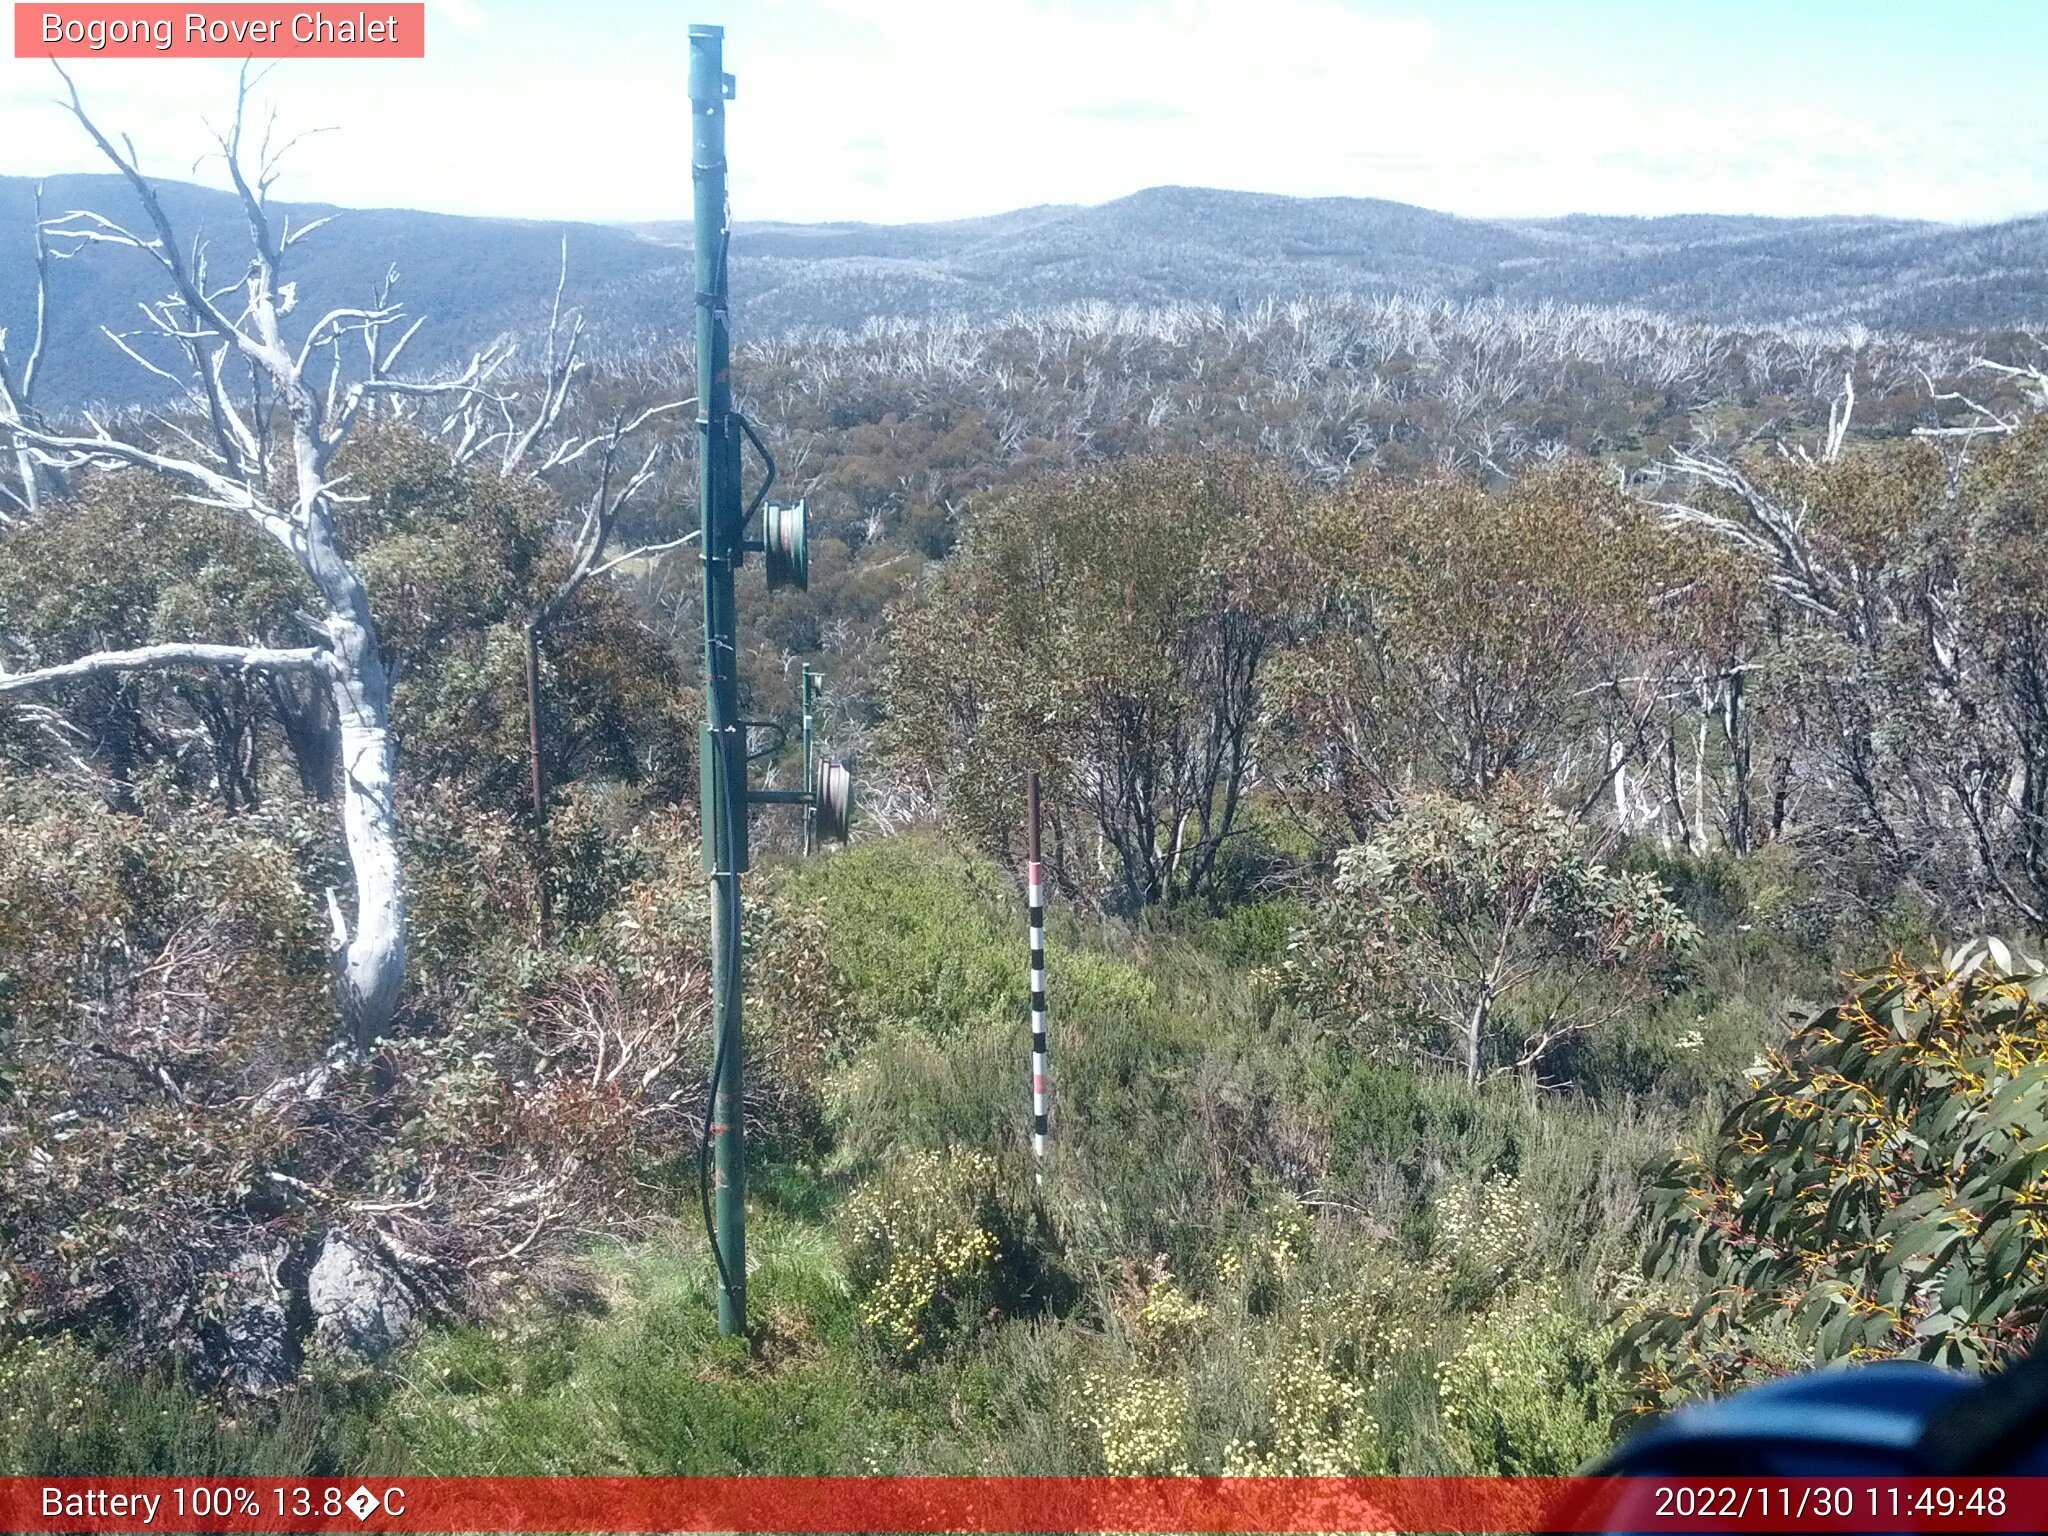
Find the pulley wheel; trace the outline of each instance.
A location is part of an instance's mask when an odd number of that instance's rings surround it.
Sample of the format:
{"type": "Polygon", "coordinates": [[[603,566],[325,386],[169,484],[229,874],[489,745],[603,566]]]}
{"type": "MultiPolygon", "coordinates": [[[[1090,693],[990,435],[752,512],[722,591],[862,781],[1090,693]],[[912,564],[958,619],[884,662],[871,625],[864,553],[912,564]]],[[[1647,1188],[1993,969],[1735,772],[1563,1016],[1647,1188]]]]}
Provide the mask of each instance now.
{"type": "Polygon", "coordinates": [[[820,840],[829,839],[843,844],[848,841],[853,807],[851,773],[843,761],[826,761],[819,766],[814,792],[816,833],[820,840]]]}
{"type": "Polygon", "coordinates": [[[790,589],[806,591],[808,582],[807,515],[805,502],[800,500],[792,504],[768,503],[763,510],[763,539],[766,582],[770,590],[790,589]]]}

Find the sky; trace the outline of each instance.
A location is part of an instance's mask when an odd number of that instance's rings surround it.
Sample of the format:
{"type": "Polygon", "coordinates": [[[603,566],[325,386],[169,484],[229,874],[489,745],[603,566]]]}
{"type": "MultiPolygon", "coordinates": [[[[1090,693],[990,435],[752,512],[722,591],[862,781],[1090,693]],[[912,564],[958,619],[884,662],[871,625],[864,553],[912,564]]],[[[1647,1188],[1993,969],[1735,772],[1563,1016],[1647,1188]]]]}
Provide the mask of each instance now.
{"type": "MultiPolygon", "coordinates": [[[[1100,203],[1152,185],[1185,184],[1298,195],[1383,197],[1477,217],[1670,213],[1869,214],[1980,222],[2048,210],[2048,118],[2038,94],[2048,74],[2048,7],[2034,0],[1407,0],[429,0],[426,59],[284,62],[265,78],[263,93],[286,129],[329,129],[299,144],[273,194],[287,199],[550,219],[637,221],[688,217],[687,27],[692,20],[722,23],[739,93],[728,109],[732,204],[736,219],[908,221],[969,217],[1043,203],[1100,203]]],[[[133,137],[153,174],[222,184],[205,133],[230,110],[234,65],[196,59],[81,60],[73,70],[95,117],[133,137]]],[[[0,175],[104,170],[78,126],[56,107],[49,63],[0,57],[0,175]]]]}

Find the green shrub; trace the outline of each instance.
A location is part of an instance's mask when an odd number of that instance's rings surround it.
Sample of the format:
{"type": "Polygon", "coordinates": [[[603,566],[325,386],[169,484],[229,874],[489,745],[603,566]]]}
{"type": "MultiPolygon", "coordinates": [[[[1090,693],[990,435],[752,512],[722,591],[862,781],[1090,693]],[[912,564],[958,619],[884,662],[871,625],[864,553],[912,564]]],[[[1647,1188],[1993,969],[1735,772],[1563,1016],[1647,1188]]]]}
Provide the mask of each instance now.
{"type": "Polygon", "coordinates": [[[1439,1380],[1439,1417],[1446,1438],[1477,1474],[1507,1476],[1561,1476],[1573,1473],[1612,1444],[1614,1423],[1627,1394],[1604,1360],[1612,1335],[1565,1306],[1551,1283],[1519,1288],[1483,1317],[1466,1343],[1443,1364],[1439,1380]]]}
{"type": "Polygon", "coordinates": [[[1019,1176],[983,1152],[913,1153],[894,1162],[852,1196],[842,1214],[847,1271],[863,1322],[886,1353],[906,1363],[940,1353],[993,1321],[1042,1311],[1059,1297],[1059,1278],[1031,1244],[1041,1223],[1008,1191],[1019,1176]]]}
{"type": "MultiPolygon", "coordinates": [[[[1087,950],[1051,948],[1049,943],[1047,962],[1048,1007],[1064,1019],[1070,1017],[1095,1022],[1118,1016],[1132,1021],[1156,1003],[1160,990],[1152,978],[1123,959],[1087,950]]],[[[1016,968],[1023,970],[1023,949],[1019,945],[1016,968]]]]}
{"type": "Polygon", "coordinates": [[[507,950],[534,937],[535,874],[530,833],[506,811],[478,808],[455,783],[436,781],[406,794],[401,807],[401,840],[408,886],[408,960],[414,980],[443,995],[503,957],[507,950]]]}
{"type": "Polygon", "coordinates": [[[1290,934],[1308,918],[1307,908],[1296,897],[1263,899],[1234,907],[1212,920],[1200,936],[1203,948],[1229,969],[1248,971],[1277,965],[1284,959],[1290,934]]]}
{"type": "Polygon", "coordinates": [[[654,874],[656,861],[646,841],[637,835],[643,811],[637,794],[628,787],[613,781],[585,780],[563,785],[548,822],[549,884],[557,920],[569,924],[591,923],[615,908],[632,883],[654,874]]]}
{"type": "Polygon", "coordinates": [[[868,1029],[897,1023],[939,1037],[954,1037],[992,1019],[1017,1017],[1025,1002],[1023,903],[990,867],[921,835],[859,845],[818,863],[802,874],[797,890],[815,900],[830,933],[832,963],[859,1023],[868,1029]],[[1011,922],[999,921],[997,899],[1013,902],[1011,922]]]}
{"type": "Polygon", "coordinates": [[[1474,1087],[1486,1077],[1520,1071],[1536,1077],[1560,1044],[1611,1020],[1670,985],[1674,961],[1696,939],[1696,930],[1654,877],[1609,868],[1580,828],[1535,794],[1508,780],[1475,803],[1427,792],[1405,797],[1398,815],[1370,839],[1339,854],[1334,892],[1291,938],[1283,970],[1289,995],[1305,1013],[1358,1040],[1423,1062],[1456,1064],[1474,1087]]]}
{"type": "Polygon", "coordinates": [[[209,807],[152,805],[138,817],[59,795],[34,800],[0,783],[0,1212],[0,1321],[40,1331],[95,1324],[143,1360],[197,1365],[208,1284],[236,1257],[304,1229],[307,1217],[271,1174],[308,1181],[327,1178],[335,1144],[329,1129],[270,1112],[260,1098],[276,1081],[319,1060],[334,1031],[321,919],[297,856],[314,839],[301,820],[270,810],[231,818],[209,807]]]}

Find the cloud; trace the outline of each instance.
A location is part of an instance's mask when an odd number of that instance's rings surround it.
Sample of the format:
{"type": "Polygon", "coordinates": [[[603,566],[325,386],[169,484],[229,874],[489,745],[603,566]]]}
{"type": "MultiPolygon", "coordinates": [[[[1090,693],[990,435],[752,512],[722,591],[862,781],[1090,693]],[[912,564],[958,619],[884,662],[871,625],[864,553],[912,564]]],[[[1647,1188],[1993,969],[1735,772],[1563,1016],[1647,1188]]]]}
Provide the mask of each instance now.
{"type": "MultiPolygon", "coordinates": [[[[1873,91],[1906,99],[1941,66],[1900,42],[1866,39],[1884,73],[1818,70],[1794,83],[1747,66],[1739,27],[1695,68],[1656,67],[1656,36],[1622,59],[1586,11],[1558,3],[1524,27],[1549,49],[1540,56],[1454,0],[1095,0],[749,0],[728,15],[726,59],[741,85],[730,111],[734,209],[742,218],[903,220],[959,217],[1040,203],[1102,202],[1157,183],[1207,185],[1303,195],[1379,196],[1472,214],[1711,211],[1888,213],[1978,219],[2048,206],[2048,145],[2016,132],[1996,93],[1920,93],[1935,106],[1914,114],[1873,112],[1873,91]]],[[[421,61],[292,61],[265,85],[290,127],[339,126],[295,154],[279,195],[363,205],[586,219],[680,218],[689,206],[686,12],[671,0],[590,0],[571,8],[527,0],[434,0],[428,57],[421,61]]],[[[226,110],[233,65],[186,61],[96,61],[78,69],[89,100],[109,126],[130,130],[157,173],[186,176],[206,145],[197,109],[226,110]]],[[[90,145],[50,102],[56,80],[41,62],[0,59],[0,173],[99,169],[90,145]]]]}
{"type": "MultiPolygon", "coordinates": [[[[1298,182],[1306,151],[1360,110],[1362,78],[1411,80],[1438,51],[1439,33],[1427,19],[1362,10],[1338,0],[1270,0],[1253,11],[1228,0],[1171,0],[1162,4],[1076,7],[1047,0],[988,0],[972,6],[913,0],[881,7],[844,0],[824,0],[844,39],[829,58],[767,57],[755,71],[766,103],[760,117],[735,112],[734,136],[754,153],[748,189],[774,199],[778,215],[800,190],[836,216],[939,217],[1035,203],[1100,201],[1148,184],[1171,181],[1244,186],[1298,182]],[[885,136],[893,147],[887,212],[833,206],[839,154],[831,124],[844,121],[885,136]]],[[[1389,98],[1370,115],[1393,122],[1402,100],[1389,98]]]]}
{"type": "Polygon", "coordinates": [[[429,20],[429,37],[440,30],[443,24],[459,34],[472,37],[484,35],[490,28],[489,17],[479,0],[431,0],[431,12],[429,20]]]}

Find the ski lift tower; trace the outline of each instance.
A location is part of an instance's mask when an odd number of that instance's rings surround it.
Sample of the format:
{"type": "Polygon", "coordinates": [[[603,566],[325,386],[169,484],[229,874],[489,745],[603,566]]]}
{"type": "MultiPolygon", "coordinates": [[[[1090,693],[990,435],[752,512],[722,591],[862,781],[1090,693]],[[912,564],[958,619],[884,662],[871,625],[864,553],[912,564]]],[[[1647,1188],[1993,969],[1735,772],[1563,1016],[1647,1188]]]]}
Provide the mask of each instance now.
{"type": "Polygon", "coordinates": [[[711,886],[714,1045],[711,1098],[700,1149],[700,1181],[707,1231],[718,1272],[720,1332],[734,1336],[745,1332],[745,1166],[741,964],[741,877],[748,867],[748,815],[751,804],[800,805],[819,838],[845,842],[851,813],[850,775],[845,763],[806,764],[803,791],[754,790],[748,786],[749,722],[740,716],[734,576],[749,552],[761,552],[768,588],[808,588],[806,504],[767,502],[775,476],[774,460],[752,425],[732,405],[728,267],[731,225],[726,191],[725,102],[734,97],[734,79],[722,69],[723,28],[694,24],[689,30],[691,103],[700,540],[703,585],[705,721],[700,732],[700,802],[703,867],[711,886]],[[744,498],[743,440],[762,461],[763,479],[750,500],[744,498]],[[747,534],[757,512],[762,516],[757,538],[747,534]]]}

